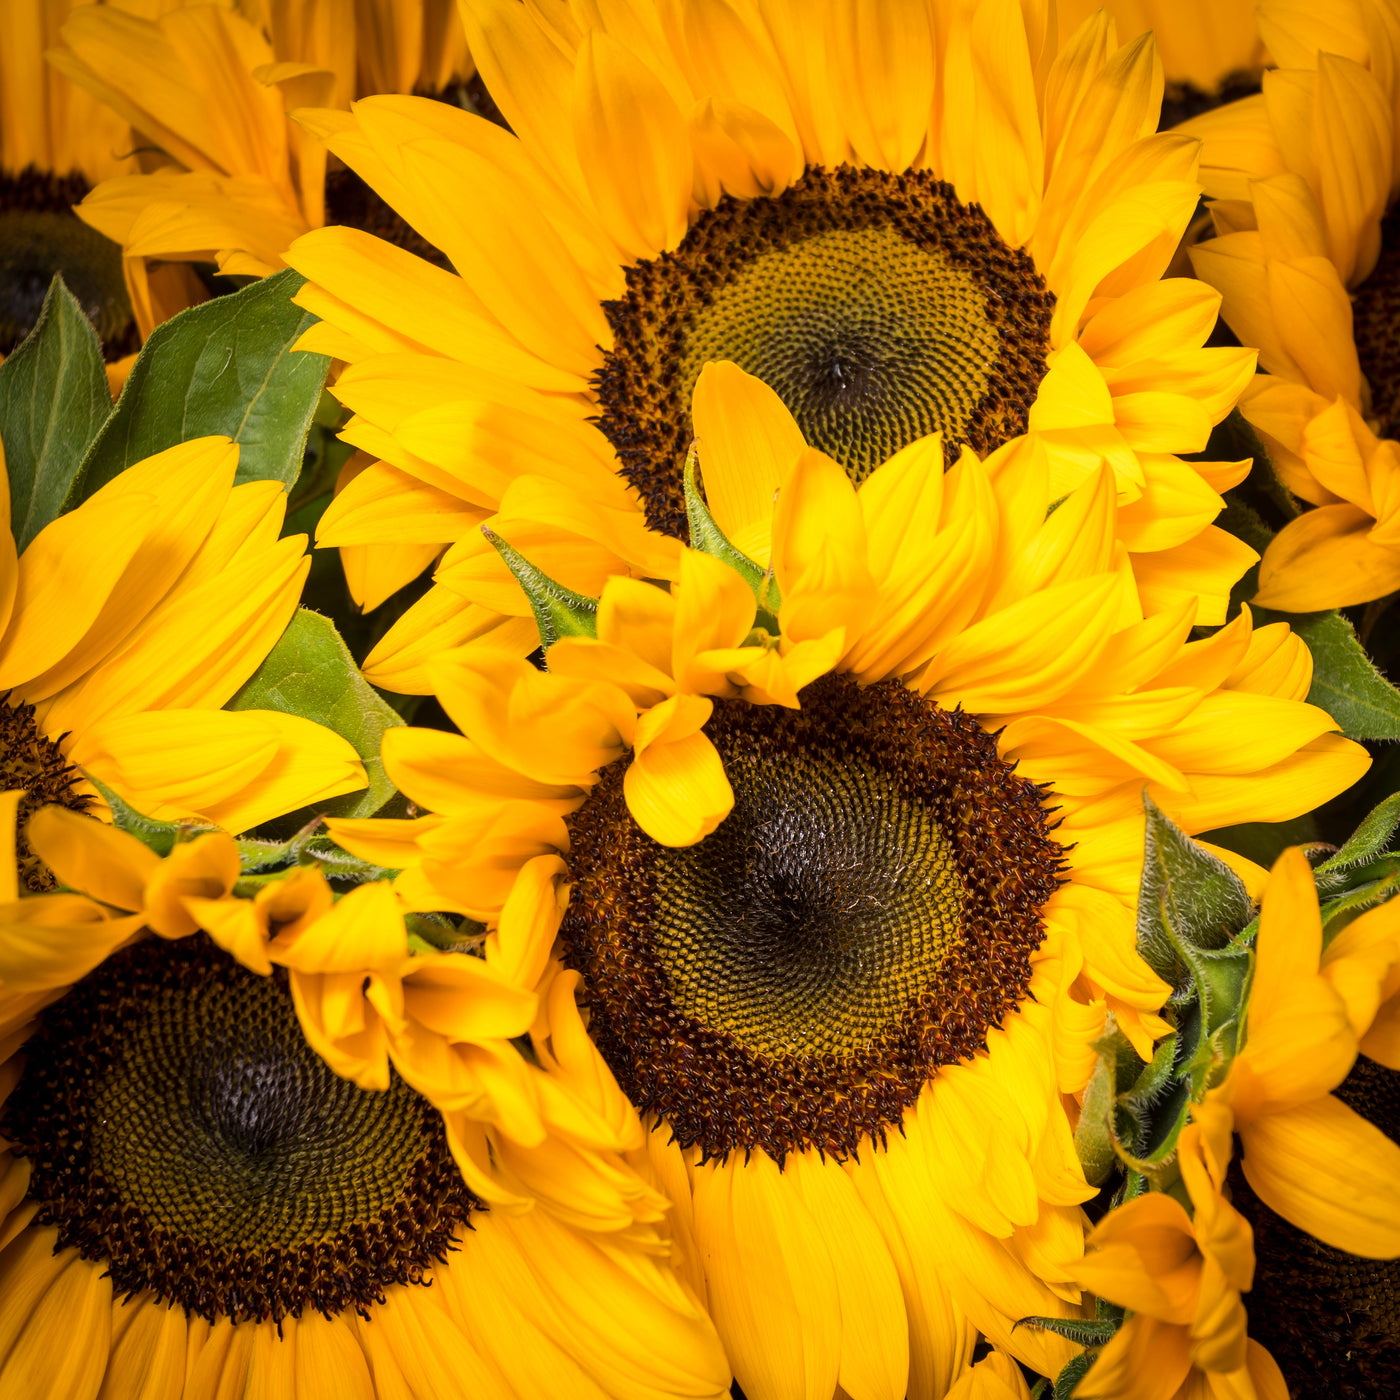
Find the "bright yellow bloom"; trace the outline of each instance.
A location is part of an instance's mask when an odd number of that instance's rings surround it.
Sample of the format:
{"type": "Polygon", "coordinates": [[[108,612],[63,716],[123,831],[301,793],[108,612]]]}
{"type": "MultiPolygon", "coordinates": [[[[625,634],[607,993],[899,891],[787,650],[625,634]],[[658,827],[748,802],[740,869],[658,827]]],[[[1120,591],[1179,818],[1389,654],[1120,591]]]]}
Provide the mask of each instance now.
{"type": "Polygon", "coordinates": [[[1133,1312],[1074,1390],[1084,1400],[1285,1400],[1289,1392],[1276,1362],[1262,1345],[1247,1337],[1247,1318],[1240,1295],[1251,1287],[1255,1264],[1251,1227],[1222,1194],[1231,1152],[1228,1124],[1207,1113],[1205,1122],[1192,1122],[1181,1133],[1177,1157],[1192,1212],[1171,1196],[1153,1190],[1117,1207],[1091,1231],[1085,1243],[1089,1253],[1070,1270],[1081,1285],[1133,1312]]]}
{"type": "MultiPolygon", "coordinates": [[[[1186,84],[1209,95],[1229,76],[1256,72],[1263,66],[1264,50],[1254,22],[1256,0],[1133,0],[1109,0],[1103,7],[1117,24],[1121,36],[1129,38],[1149,30],[1153,31],[1168,84],[1186,84]]],[[[1100,6],[1093,0],[1059,0],[1056,11],[1062,43],[1100,6]]]]}
{"type": "MultiPolygon", "coordinates": [[[[58,41],[59,31],[76,0],[10,0],[0,18],[0,171],[14,176],[31,165],[41,172],[63,176],[77,172],[89,185],[135,168],[127,122],[45,63],[43,52],[58,41]]],[[[137,9],[141,0],[117,0],[119,9],[137,9]]]]}
{"type": "Polygon", "coordinates": [[[1265,75],[1263,95],[1221,109],[1184,127],[1205,139],[1202,179],[1212,197],[1217,237],[1191,252],[1196,272],[1223,293],[1222,313],[1242,342],[1259,347],[1262,375],[1246,390],[1239,407],[1266,443],[1287,489],[1312,506],[1280,532],[1261,565],[1259,602],[1298,612],[1365,602],[1400,588],[1400,397],[1392,349],[1400,252],[1392,209],[1400,184],[1400,21],[1388,6],[1367,0],[1334,11],[1264,1],[1258,11],[1259,29],[1281,68],[1265,75]]]}
{"type": "Polygon", "coordinates": [[[357,92],[411,91],[421,83],[437,83],[471,70],[460,23],[444,0],[403,6],[366,0],[354,5],[327,0],[273,0],[265,7],[248,2],[234,7],[195,4],[151,19],[103,5],[78,9],[62,28],[63,45],[48,52],[51,64],[114,110],[157,151],[142,171],[106,181],[79,206],[80,217],[122,246],[131,301],[142,337],[171,314],[207,297],[189,262],[216,262],[223,273],[262,276],[283,267],[281,255],[295,238],[326,220],[326,148],[286,114],[298,107],[346,106],[357,92]]]}
{"type": "MultiPolygon", "coordinates": [[[[201,835],[161,860],[128,833],[48,807],[31,821],[30,840],[72,892],[16,900],[13,878],[0,897],[0,1083],[0,1386],[7,1395],[106,1395],[408,1396],[511,1400],[554,1394],[719,1397],[729,1374],[711,1324],[675,1276],[659,1235],[643,1250],[620,1232],[579,1234],[548,1210],[487,1212],[456,1171],[444,1114],[410,1082],[425,1046],[403,1056],[400,1044],[436,1038],[488,1097],[509,1077],[493,1064],[513,1054],[518,1078],[542,1074],[507,1044],[538,1021],[536,997],[475,956],[454,952],[410,956],[402,909],[386,886],[363,885],[336,902],[319,872],[299,868],[247,900],[233,896],[239,854],[225,833],[201,835]],[[367,1016],[359,1038],[348,1032],[363,985],[367,1016]]],[[[16,793],[3,806],[12,830],[16,793]]]]}
{"type": "Polygon", "coordinates": [[[406,728],[385,736],[385,768],[425,814],[411,822],[334,822],[337,839],[367,859],[403,870],[395,888],[419,907],[450,907],[492,923],[533,907],[526,982],[564,963],[582,975],[593,1037],[630,1099],[658,1126],[647,1145],[705,1268],[701,1285],[746,1393],[758,1398],[834,1388],[874,1397],[942,1395],[966,1367],[971,1327],[1051,1375],[1068,1356],[1062,1341],[1011,1324],[1028,1313],[1067,1315],[1087,1187],[1071,1148],[1062,1095],[1084,1087],[1107,1005],[1147,1055],[1167,989],[1137,957],[1133,922],[1144,838],[1143,788],[1189,831],[1306,809],[1352,782],[1368,761],[1305,696],[1311,670],[1305,647],[1280,624],[1253,632],[1247,612],[1206,641],[1189,642],[1196,598],[1145,618],[1116,524],[1118,489],[1106,466],[1058,502],[1049,448],[1030,437],[980,460],[966,449],[946,476],[938,437],[916,440],[855,488],[834,460],[808,447],[772,391],[722,364],[706,370],[700,394],[737,375],[700,413],[699,463],[718,527],[757,563],[750,578],[712,555],[681,549],[670,589],[618,574],[603,584],[594,637],[566,637],[548,649],[548,672],[484,648],[439,660],[431,680],[462,735],[406,728]],[[567,911],[541,876],[558,870],[574,882],[567,911]]]}
{"type": "MultiPolygon", "coordinates": [[[[364,766],[348,741],[317,723],[272,711],[220,710],[261,663],[294,614],[309,564],[303,535],[279,539],[287,497],[279,482],[234,483],[239,448],[224,438],[209,437],[182,444],[135,464],[39,532],[18,558],[8,527],[0,533],[0,692],[4,692],[4,783],[55,799],[70,783],[63,761],[80,766],[146,814],[163,819],[203,818],[236,833],[308,804],[366,786],[364,766]]],[[[9,491],[0,472],[0,518],[9,519],[9,491]]]]}
{"type": "MultiPolygon", "coordinates": [[[[1251,374],[1251,352],[1205,347],[1219,300],[1194,279],[1159,280],[1197,203],[1195,143],[1155,131],[1163,79],[1150,39],[1119,48],[1102,16],[1086,23],[1057,57],[1042,7],[992,1],[854,9],[825,1],[670,6],[635,0],[602,12],[506,0],[472,0],[464,8],[473,53],[515,136],[470,115],[408,98],[372,98],[320,119],[329,146],[451,261],[455,275],[350,229],[325,229],[299,240],[287,259],[312,282],[297,299],[323,319],[302,342],[350,362],[335,391],[356,415],[344,436],[376,459],[338,498],[322,522],[321,544],[400,544],[403,582],[422,566],[422,546],[463,541],[496,514],[595,520],[610,548],[559,581],[582,592],[650,549],[643,575],[671,577],[676,553],[643,543],[642,524],[677,538],[691,392],[706,361],[732,360],[773,384],[812,440],[860,479],[913,439],[940,430],[952,462],[963,439],[984,455],[1027,430],[1047,447],[1058,498],[1109,462],[1123,512],[1119,520],[1146,595],[1164,589],[1200,594],[1202,621],[1223,621],[1229,585],[1250,562],[1249,551],[1210,524],[1240,464],[1185,464],[1174,454],[1201,450],[1251,374]],[[524,481],[536,487],[528,502],[510,493],[524,481]]],[[[394,688],[422,685],[422,666],[406,649],[460,644],[480,631],[484,592],[458,579],[434,589],[370,664],[376,681],[394,688]]]]}
{"type": "Polygon", "coordinates": [[[1203,1111],[1215,1113],[1242,1138],[1244,1172],[1252,1189],[1268,1208],[1328,1245],[1365,1258],[1388,1259],[1400,1256],[1400,1204],[1393,1185],[1400,1174],[1400,1146],[1330,1092],[1345,1080],[1360,1051],[1390,1069],[1400,1068],[1400,1000],[1400,907],[1392,901],[1355,919],[1323,947],[1323,931],[1312,872],[1302,851],[1291,848],[1275,864],[1263,896],[1255,971],[1247,1003],[1244,1044],[1223,1082],[1208,1092],[1203,1111]]]}

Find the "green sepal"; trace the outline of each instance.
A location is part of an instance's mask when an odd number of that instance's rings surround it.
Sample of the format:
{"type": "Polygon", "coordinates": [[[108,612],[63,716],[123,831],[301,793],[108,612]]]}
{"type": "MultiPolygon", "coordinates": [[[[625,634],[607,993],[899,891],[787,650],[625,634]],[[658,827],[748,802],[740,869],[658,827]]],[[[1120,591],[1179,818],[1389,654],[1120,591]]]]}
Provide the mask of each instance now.
{"type": "Polygon", "coordinates": [[[305,443],[330,362],[326,355],[292,350],[296,342],[317,319],[290,301],[305,279],[289,269],[182,312],[154,330],[138,356],[114,410],[93,441],[68,492],[65,509],[71,509],[131,465],[175,445],[205,435],[226,435],[241,446],[235,481],[276,480],[290,488],[302,470],[305,443]]]}
{"type": "Polygon", "coordinates": [[[1400,856],[1378,858],[1351,874],[1363,877],[1343,893],[1321,901],[1321,914],[1324,931],[1324,944],[1330,942],[1353,917],[1393,897],[1400,888],[1400,856]]]}
{"type": "Polygon", "coordinates": [[[596,638],[598,600],[572,591],[550,578],[526,559],[506,541],[483,524],[480,531],[495,548],[525,593],[535,617],[542,647],[546,651],[562,638],[571,637],[596,638]]]}
{"type": "Polygon", "coordinates": [[[1335,720],[1345,737],[1355,740],[1400,740],[1400,693],[1373,665],[1349,620],[1335,611],[1300,614],[1290,614],[1259,608],[1254,610],[1254,624],[1256,628],[1275,621],[1286,621],[1308,646],[1313,658],[1313,679],[1306,701],[1323,709],[1335,720]]]}
{"type": "Polygon", "coordinates": [[[409,951],[414,954],[437,953],[474,953],[480,948],[486,933],[486,925],[464,917],[455,921],[443,915],[409,913],[403,917],[409,936],[409,951]]]}
{"type": "Polygon", "coordinates": [[[1140,887],[1137,918],[1137,947],[1154,971],[1174,987],[1181,987],[1191,968],[1180,949],[1211,951],[1225,948],[1253,916],[1253,906],[1243,882],[1225,863],[1191,840],[1144,792],[1143,796],[1146,824],[1143,873],[1140,887]]]}
{"type": "Polygon", "coordinates": [[[1105,1029],[1092,1044],[1097,1056],[1096,1066],[1086,1091],[1074,1137],[1074,1143],[1089,1182],[1097,1186],[1107,1179],[1118,1159],[1117,1140],[1118,1136],[1114,1119],[1120,1084],[1134,1082],[1141,1072],[1142,1063],[1110,1011],[1106,1018],[1105,1029]]]}
{"type": "Polygon", "coordinates": [[[10,490],[10,525],[18,550],[23,551],[43,527],[58,517],[88,448],[113,411],[99,341],[92,326],[58,273],[54,275],[35,325],[22,343],[0,365],[0,433],[10,490]]]}
{"type": "Polygon", "coordinates": [[[302,853],[322,826],[322,818],[318,815],[311,819],[289,839],[280,841],[251,837],[241,837],[236,842],[239,851],[241,872],[246,875],[269,870],[282,870],[299,863],[302,853]]]}
{"type": "Polygon", "coordinates": [[[1085,1351],[1072,1358],[1061,1371],[1055,1381],[1054,1400],[1071,1400],[1075,1389],[1095,1362],[1098,1353],[1085,1351]]]}
{"type": "Polygon", "coordinates": [[[268,656],[224,708],[231,710],[271,710],[312,720],[347,738],[365,765],[368,787],[333,798],[280,820],[281,829],[298,828],[317,816],[360,818],[375,815],[397,794],[384,769],[380,753],[384,732],[405,723],[363,677],[330,618],[300,607],[268,656]]]}
{"type": "Polygon", "coordinates": [[[191,840],[200,835],[220,829],[212,824],[194,821],[167,822],[149,817],[139,812],[112,789],[85,770],[81,770],[86,779],[100,794],[111,810],[114,827],[134,836],[160,857],[167,857],[177,844],[191,840]]]}
{"type": "Polygon", "coordinates": [[[1087,1348],[1103,1346],[1112,1339],[1121,1326],[1121,1320],[1109,1320],[1067,1319],[1052,1317],[1031,1316],[1019,1319],[1013,1326],[1039,1331],[1047,1331],[1087,1348]]]}
{"type": "Polygon", "coordinates": [[[1344,880],[1346,872],[1365,864],[1384,851],[1400,823],[1400,792],[1395,792],[1379,803],[1361,822],[1339,850],[1314,868],[1319,889],[1334,888],[1344,880]]]}
{"type": "Polygon", "coordinates": [[[771,567],[766,571],[732,544],[712,516],[697,483],[698,444],[693,442],[688,452],[684,469],[684,487],[691,548],[717,559],[741,575],[753,592],[756,604],[755,629],[777,636],[780,630],[778,621],[781,599],[771,567]]]}

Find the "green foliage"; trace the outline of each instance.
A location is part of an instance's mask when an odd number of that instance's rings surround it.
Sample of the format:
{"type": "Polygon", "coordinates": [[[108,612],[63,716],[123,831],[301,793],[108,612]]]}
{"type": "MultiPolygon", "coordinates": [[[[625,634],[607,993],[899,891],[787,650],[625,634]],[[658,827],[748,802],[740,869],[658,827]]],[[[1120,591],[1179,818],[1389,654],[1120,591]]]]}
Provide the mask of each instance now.
{"type": "Polygon", "coordinates": [[[10,523],[18,549],[23,551],[39,531],[59,514],[89,446],[113,411],[99,341],[88,319],[59,276],[55,274],[32,332],[0,366],[0,433],[10,485],[10,523]]]}
{"type": "Polygon", "coordinates": [[[1186,836],[1144,792],[1146,836],[1137,921],[1138,950],[1157,974],[1176,987],[1188,965],[1186,950],[1213,951],[1227,948],[1233,934],[1245,926],[1251,917],[1252,905],[1242,880],[1219,859],[1186,836]]]}
{"type": "Polygon", "coordinates": [[[1396,792],[1381,801],[1361,822],[1350,837],[1336,853],[1316,867],[1319,887],[1329,886],[1346,872],[1364,864],[1385,851],[1400,822],[1400,792],[1396,792]]]}
{"type": "Polygon", "coordinates": [[[130,465],[184,441],[212,434],[226,435],[241,446],[237,481],[277,480],[291,487],[302,469],[304,448],[330,360],[325,356],[291,349],[315,319],[289,300],[305,279],[290,270],[181,313],[156,329],[143,347],[114,411],[90,448],[68,495],[67,508],[75,506],[130,465]]]}
{"type": "Polygon", "coordinates": [[[212,825],[196,822],[167,822],[148,817],[136,810],[114,791],[89,773],[83,772],[86,778],[97,790],[111,810],[113,823],[117,828],[135,836],[161,857],[169,856],[175,845],[204,832],[216,830],[212,825]]]}
{"type": "Polygon", "coordinates": [[[1346,737],[1356,740],[1400,740],[1400,693],[1373,665],[1350,622],[1339,613],[1285,614],[1263,609],[1254,609],[1255,626],[1279,620],[1286,621],[1307,644],[1313,656],[1314,674],[1307,701],[1327,711],[1337,722],[1346,737]]]}
{"type": "Polygon", "coordinates": [[[367,817],[379,811],[396,795],[380,760],[380,744],[385,731],[404,722],[362,677],[331,620],[301,607],[264,662],[227,705],[230,710],[267,709],[304,717],[330,728],[348,740],[364,762],[370,783],[365,790],[332,799],[311,813],[297,814],[293,821],[312,816],[367,817]]]}
{"type": "Polygon", "coordinates": [[[595,637],[598,600],[573,592],[550,578],[527,560],[502,538],[483,525],[482,532],[497,550],[526,595],[535,617],[542,646],[546,650],[563,637],[595,637]]]}

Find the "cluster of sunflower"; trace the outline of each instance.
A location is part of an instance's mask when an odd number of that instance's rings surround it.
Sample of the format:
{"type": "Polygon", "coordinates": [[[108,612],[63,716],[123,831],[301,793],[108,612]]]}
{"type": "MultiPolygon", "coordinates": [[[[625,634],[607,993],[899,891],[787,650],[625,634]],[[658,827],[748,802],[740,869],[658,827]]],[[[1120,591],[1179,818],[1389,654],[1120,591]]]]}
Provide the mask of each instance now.
{"type": "Polygon", "coordinates": [[[4,0],[0,5],[0,1270],[0,1395],[25,1400],[662,1400],[1363,1400],[1400,1394],[1400,761],[1400,289],[1400,6],[1393,0],[1177,0],[550,0],[4,0]]]}

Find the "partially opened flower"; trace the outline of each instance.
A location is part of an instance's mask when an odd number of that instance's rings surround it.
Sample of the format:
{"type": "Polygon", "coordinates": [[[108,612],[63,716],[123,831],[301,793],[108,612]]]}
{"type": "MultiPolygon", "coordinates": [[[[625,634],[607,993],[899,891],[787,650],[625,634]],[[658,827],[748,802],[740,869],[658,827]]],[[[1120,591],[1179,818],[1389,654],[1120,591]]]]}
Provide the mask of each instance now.
{"type": "MultiPolygon", "coordinates": [[[[1118,520],[1146,599],[1188,591],[1201,597],[1201,621],[1223,621],[1226,595],[1250,553],[1210,523],[1241,464],[1184,464],[1174,453],[1200,451],[1251,373],[1251,351],[1204,347],[1219,301],[1193,279],[1159,280],[1196,205],[1195,144],[1155,133],[1163,78],[1149,38],[1119,49],[1102,15],[1086,23],[1057,57],[1043,8],[994,0],[916,5],[628,3],[606,9],[470,0],[463,11],[480,71],[512,130],[411,98],[374,98],[319,119],[330,147],[452,262],[448,272],[350,229],[321,230],[298,241],[287,260],[312,281],[297,299],[323,319],[302,342],[350,362],[335,391],[356,415],[344,436],[377,459],[339,497],[322,521],[321,544],[400,544],[404,581],[422,566],[421,546],[465,539],[524,475],[549,479],[557,509],[596,520],[607,545],[583,552],[560,582],[593,593],[609,570],[670,577],[684,526],[681,468],[692,437],[691,396],[706,362],[729,360],[772,385],[807,437],[859,482],[912,440],[940,431],[949,467],[965,441],[981,456],[1028,431],[1046,446],[1057,499],[1109,462],[1123,512],[1118,520]]],[[[480,631],[479,599],[445,584],[426,598],[369,670],[381,684],[421,684],[402,654],[409,636],[438,651],[480,631]]]]}
{"type": "Polygon", "coordinates": [[[0,355],[9,353],[34,326],[53,275],[60,272],[96,327],[108,359],[117,360],[136,348],[136,332],[122,277],[120,249],[72,216],[71,209],[97,182],[136,168],[128,123],[45,62],[44,51],[53,44],[75,0],[13,0],[0,11],[0,355]]]}
{"type": "Polygon", "coordinates": [[[1286,487],[1310,507],[1280,531],[1261,565],[1259,602],[1285,610],[1306,611],[1365,602],[1400,588],[1400,393],[1394,352],[1400,244],[1393,204],[1400,187],[1400,68],[1400,23],[1389,6],[1368,0],[1335,10],[1264,0],[1258,11],[1259,28],[1280,68],[1265,75],[1263,93],[1197,120],[1185,128],[1204,137],[1203,170],[1219,236],[1191,252],[1196,272],[1223,293],[1222,314],[1243,343],[1259,346],[1261,374],[1242,396],[1241,411],[1263,438],[1286,487]]]}
{"type": "MultiPolygon", "coordinates": [[[[1118,26],[1120,37],[1128,40],[1149,29],[1154,34],[1167,82],[1163,126],[1169,126],[1214,105],[1245,95],[1241,89],[1258,88],[1265,52],[1255,22],[1256,0],[1109,0],[1102,6],[1118,26]]],[[[1055,7],[1062,41],[1100,6],[1093,0],[1064,0],[1055,7]]]]}
{"type": "Polygon", "coordinates": [[[1254,1194],[1273,1211],[1330,1246],[1371,1260],[1400,1258],[1400,1202],[1393,1186],[1400,1177],[1400,1145],[1332,1092],[1342,1085],[1361,1053],[1390,1070],[1400,1069],[1400,998],[1400,906],[1391,901],[1359,917],[1324,945],[1316,888],[1305,855],[1294,847],[1278,859],[1264,891],[1257,944],[1257,963],[1247,1002],[1243,1046],[1222,1082],[1207,1093],[1204,1107],[1220,1113],[1242,1139],[1242,1170],[1254,1194]]]}
{"type": "MultiPolygon", "coordinates": [[[[1208,1113],[1205,1123],[1193,1122],[1181,1132],[1177,1158],[1191,1211],[1172,1195],[1156,1191],[1141,1194],[1112,1210],[1088,1235],[1086,1256],[1071,1268],[1074,1278],[1099,1296],[1132,1312],[1074,1390],[1083,1400],[1287,1400],[1289,1392],[1276,1362],[1262,1345],[1248,1336],[1246,1311],[1241,1296],[1251,1288],[1255,1265],[1251,1228],[1222,1192],[1231,1151],[1228,1123],[1208,1113]]],[[[1301,1312],[1308,1305],[1301,1295],[1296,1302],[1301,1312]]]]}
{"type": "MultiPolygon", "coordinates": [[[[281,254],[299,235],[327,221],[327,153],[318,139],[286,116],[294,107],[346,106],[358,92],[391,92],[442,87],[471,71],[463,31],[452,6],[440,0],[404,5],[362,0],[352,7],[327,0],[277,0],[269,6],[166,5],[162,16],[127,13],[115,5],[87,6],[74,12],[62,29],[62,43],[47,55],[56,70],[97,97],[141,135],[147,159],[141,170],[102,182],[79,206],[79,217],[120,245],[138,326],[143,337],[164,319],[209,295],[190,263],[216,263],[221,273],[263,276],[282,267],[281,254]]],[[[350,210],[366,202],[357,191],[344,191],[350,210]]]]}
{"type": "Polygon", "coordinates": [[[1145,619],[1116,529],[1117,483],[1105,467],[1059,502],[1048,450],[1033,439],[1002,448],[984,464],[966,450],[945,476],[940,438],[918,439],[854,488],[839,463],[747,417],[716,418],[699,451],[714,517],[690,488],[695,533],[670,588],[619,575],[604,583],[591,635],[552,640],[544,673],[504,652],[473,651],[437,664],[434,690],[463,734],[401,728],[385,736],[385,767],[426,814],[412,821],[333,822],[339,840],[364,858],[399,868],[401,896],[492,922],[532,904],[532,976],[558,975],[551,950],[582,978],[591,1035],[627,1096],[655,1127],[648,1144],[681,1223],[694,1232],[710,1308],[747,1395],[941,1396],[966,1367],[971,1328],[1050,1375],[1069,1355],[1060,1339],[1012,1325],[1027,1314],[1071,1314],[1087,1187],[1072,1149],[1063,1097],[1086,1083],[1107,1004],[1147,1057],[1168,989],[1136,955],[1133,914],[1143,855],[1143,787],[1190,830],[1305,809],[1354,780],[1367,758],[1308,704],[1309,657],[1283,625],[1253,631],[1247,613],[1206,641],[1189,642],[1196,599],[1145,619]],[[573,880],[567,911],[537,875],[542,862],[573,880]]]}
{"type": "MultiPolygon", "coordinates": [[[[489,1211],[457,1171],[442,1110],[389,1065],[385,1037],[436,1035],[451,1046],[510,1053],[509,1037],[525,1035],[539,1015],[536,996],[464,952],[411,955],[402,910],[385,886],[363,885],[336,903],[320,873],[304,868],[265,884],[254,901],[238,895],[239,851],[223,832],[199,836],[162,859],[127,833],[48,807],[31,820],[31,842],[71,892],[17,900],[11,878],[0,915],[0,1386],[7,1394],[73,1396],[379,1396],[511,1400],[554,1394],[719,1397],[728,1374],[710,1322],[673,1273],[664,1249],[640,1250],[622,1233],[580,1235],[550,1213],[489,1211]],[[354,1037],[345,1022],[363,983],[375,1010],[354,1037]]],[[[481,1072],[479,1090],[497,1091],[502,1076],[481,1072]]]]}
{"type": "MultiPolygon", "coordinates": [[[[307,569],[304,535],[280,538],[286,491],[274,480],[233,485],[239,448],[222,437],[188,442],[136,463],[39,531],[19,556],[8,523],[0,536],[0,783],[32,791],[34,799],[85,808],[91,791],[72,767],[78,765],[150,816],[168,819],[199,818],[237,832],[319,800],[365,787],[365,768],[348,740],[311,721],[269,710],[220,710],[259,665],[293,616],[307,569]]],[[[0,470],[0,521],[11,517],[7,479],[0,470]]],[[[47,876],[26,858],[26,876],[47,889],[47,876]]]]}

